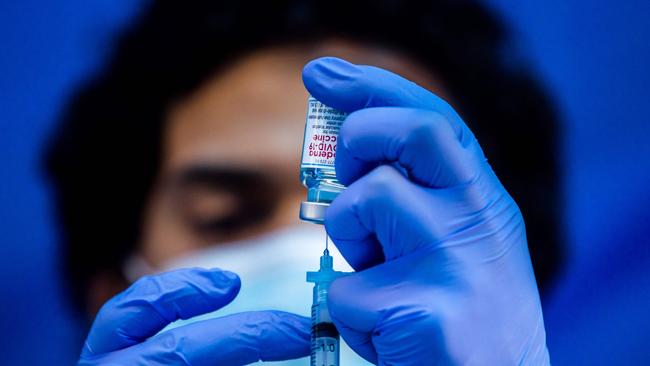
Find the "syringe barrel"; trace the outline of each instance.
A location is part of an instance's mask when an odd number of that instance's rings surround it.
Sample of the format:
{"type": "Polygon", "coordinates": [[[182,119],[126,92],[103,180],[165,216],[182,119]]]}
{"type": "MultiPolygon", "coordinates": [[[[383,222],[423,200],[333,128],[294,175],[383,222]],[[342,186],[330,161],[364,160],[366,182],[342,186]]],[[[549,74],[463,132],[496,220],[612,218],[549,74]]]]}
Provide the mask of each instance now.
{"type": "Polygon", "coordinates": [[[336,279],[346,275],[346,273],[335,271],[333,269],[333,260],[326,248],[320,260],[320,267],[318,272],[307,272],[306,278],[308,282],[314,283],[313,292],[313,301],[311,311],[311,366],[339,366],[339,334],[333,323],[328,309],[327,300],[327,296],[330,284],[336,279]]]}
{"type": "Polygon", "coordinates": [[[338,332],[332,323],[323,323],[315,325],[312,331],[311,354],[310,362],[312,366],[339,366],[340,360],[340,342],[338,332]]]}
{"type": "Polygon", "coordinates": [[[312,321],[312,326],[319,323],[326,322],[332,323],[327,304],[327,288],[329,287],[322,283],[316,283],[313,289],[312,321]]]}
{"type": "Polygon", "coordinates": [[[338,366],[340,355],[340,341],[339,334],[331,319],[326,302],[327,287],[317,283],[314,287],[314,302],[312,307],[311,350],[311,356],[310,358],[311,366],[338,366]]]}

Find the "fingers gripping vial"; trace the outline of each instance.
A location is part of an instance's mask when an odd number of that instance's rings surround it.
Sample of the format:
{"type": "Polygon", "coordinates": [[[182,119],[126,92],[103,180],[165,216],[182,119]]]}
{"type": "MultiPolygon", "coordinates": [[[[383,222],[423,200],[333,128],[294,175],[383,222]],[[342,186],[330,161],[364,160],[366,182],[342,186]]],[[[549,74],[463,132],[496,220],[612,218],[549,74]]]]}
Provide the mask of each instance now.
{"type": "Polygon", "coordinates": [[[318,223],[323,223],[325,210],[333,200],[345,187],[337,180],[334,165],[339,130],[346,116],[345,113],[329,107],[309,96],[301,164],[300,178],[304,186],[308,188],[307,199],[301,203],[300,216],[302,220],[318,223]]]}
{"type": "Polygon", "coordinates": [[[311,366],[338,366],[340,353],[339,340],[339,334],[332,321],[328,310],[327,301],[327,292],[332,281],[338,278],[346,275],[346,273],[333,270],[333,259],[326,247],[320,259],[320,269],[316,272],[307,272],[307,282],[314,283],[313,294],[313,302],[311,310],[311,366]]]}

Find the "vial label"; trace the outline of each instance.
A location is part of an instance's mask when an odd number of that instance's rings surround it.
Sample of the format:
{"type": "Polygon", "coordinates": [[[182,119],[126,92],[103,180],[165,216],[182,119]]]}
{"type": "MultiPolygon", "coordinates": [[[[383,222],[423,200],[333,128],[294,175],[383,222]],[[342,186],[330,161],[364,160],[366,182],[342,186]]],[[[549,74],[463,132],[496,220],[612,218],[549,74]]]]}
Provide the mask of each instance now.
{"type": "Polygon", "coordinates": [[[301,168],[320,167],[333,167],[336,155],[336,150],[339,131],[342,124],[346,116],[346,114],[333,108],[326,106],[311,96],[308,101],[308,110],[306,118],[306,123],[301,168]]]}

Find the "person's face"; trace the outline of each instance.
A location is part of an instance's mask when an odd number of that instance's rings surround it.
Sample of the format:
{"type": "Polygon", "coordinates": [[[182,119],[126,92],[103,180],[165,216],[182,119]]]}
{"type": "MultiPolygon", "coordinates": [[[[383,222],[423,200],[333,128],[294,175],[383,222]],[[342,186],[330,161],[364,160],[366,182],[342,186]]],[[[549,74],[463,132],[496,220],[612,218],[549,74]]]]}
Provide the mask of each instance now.
{"type": "Polygon", "coordinates": [[[352,62],[380,66],[402,75],[436,92],[440,91],[439,84],[418,65],[396,54],[380,49],[333,41],[309,49],[297,47],[267,49],[249,55],[216,74],[191,95],[169,110],[164,138],[161,169],[146,211],[139,253],[149,264],[155,267],[193,250],[207,246],[246,238],[299,222],[298,208],[306,193],[299,181],[299,168],[304,129],[307,94],[301,80],[301,67],[311,59],[326,55],[342,57],[352,62]]]}

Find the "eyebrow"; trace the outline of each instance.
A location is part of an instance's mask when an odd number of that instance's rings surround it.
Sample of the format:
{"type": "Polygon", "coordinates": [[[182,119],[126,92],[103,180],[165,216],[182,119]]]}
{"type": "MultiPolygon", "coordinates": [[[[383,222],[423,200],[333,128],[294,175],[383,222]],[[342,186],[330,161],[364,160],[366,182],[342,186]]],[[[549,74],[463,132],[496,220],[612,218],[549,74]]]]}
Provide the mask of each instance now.
{"type": "Polygon", "coordinates": [[[249,186],[254,185],[260,188],[265,184],[270,184],[274,181],[269,175],[262,172],[248,168],[229,167],[209,165],[194,165],[182,170],[172,178],[172,182],[175,187],[182,187],[196,185],[204,185],[230,187],[237,189],[255,188],[249,186]]]}

